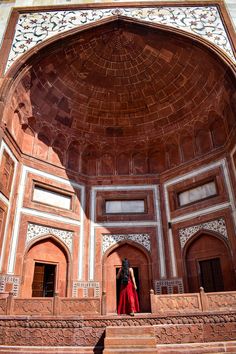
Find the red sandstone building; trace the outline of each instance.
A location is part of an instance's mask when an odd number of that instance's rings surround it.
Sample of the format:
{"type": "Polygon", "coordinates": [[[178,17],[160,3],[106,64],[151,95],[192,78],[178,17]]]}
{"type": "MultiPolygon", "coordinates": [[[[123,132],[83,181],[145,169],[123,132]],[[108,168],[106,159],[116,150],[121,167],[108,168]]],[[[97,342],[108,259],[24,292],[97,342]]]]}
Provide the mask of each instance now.
{"type": "MultiPolygon", "coordinates": [[[[220,13],[225,32],[219,33],[219,24],[210,10],[200,15],[196,4],[189,4],[188,10],[182,8],[192,32],[167,21],[183,21],[173,11],[184,4],[177,4],[171,13],[160,12],[160,5],[147,4],[137,10],[137,5],[73,7],[69,16],[67,7],[28,9],[14,9],[4,38],[1,54],[0,108],[1,112],[0,193],[0,313],[16,315],[102,315],[115,315],[117,308],[117,293],[116,274],[123,258],[127,257],[135,271],[142,313],[157,313],[173,309],[178,310],[178,298],[184,309],[198,311],[199,290],[202,286],[207,293],[236,291],[236,199],[236,117],[235,35],[222,2],[212,3],[220,13]],[[86,20],[81,24],[61,29],[62,20],[53,18],[49,11],[64,12],[64,21],[71,24],[79,17],[86,20]],[[209,24],[217,27],[218,43],[214,31],[215,44],[206,39],[209,24]],[[200,27],[198,20],[207,23],[204,29],[205,37],[195,33],[200,27]],[[42,26],[29,35],[28,31],[39,19],[42,26]],[[59,27],[57,33],[51,34],[54,25],[59,27]],[[44,39],[40,37],[43,31],[49,33],[44,39]],[[34,47],[23,47],[34,41],[34,47]],[[188,18],[193,15],[196,23],[188,18]],[[171,294],[186,294],[180,297],[171,294]]],[[[232,306],[224,300],[219,306],[226,311],[232,306]]],[[[210,303],[209,299],[201,302],[203,312],[210,303]]],[[[13,340],[1,344],[13,345],[13,340]]]]}

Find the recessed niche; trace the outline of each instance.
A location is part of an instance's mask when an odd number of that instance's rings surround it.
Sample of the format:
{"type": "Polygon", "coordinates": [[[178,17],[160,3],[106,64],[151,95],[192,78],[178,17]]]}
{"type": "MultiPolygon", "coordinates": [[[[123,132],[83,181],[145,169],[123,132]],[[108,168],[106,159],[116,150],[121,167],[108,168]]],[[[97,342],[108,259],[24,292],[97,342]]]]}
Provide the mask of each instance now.
{"type": "Polygon", "coordinates": [[[129,213],[144,213],[145,211],[145,205],[144,200],[110,200],[105,202],[105,213],[110,214],[129,213]]]}
{"type": "Polygon", "coordinates": [[[209,182],[204,184],[188,190],[179,193],[178,196],[179,205],[182,206],[202,200],[213,196],[217,195],[217,191],[215,181],[211,181],[209,182]]]}
{"type": "Polygon", "coordinates": [[[35,185],[33,193],[33,201],[34,201],[52,206],[69,210],[71,209],[71,199],[72,199],[70,195],[66,195],[55,191],[44,188],[45,187],[35,185]]]}

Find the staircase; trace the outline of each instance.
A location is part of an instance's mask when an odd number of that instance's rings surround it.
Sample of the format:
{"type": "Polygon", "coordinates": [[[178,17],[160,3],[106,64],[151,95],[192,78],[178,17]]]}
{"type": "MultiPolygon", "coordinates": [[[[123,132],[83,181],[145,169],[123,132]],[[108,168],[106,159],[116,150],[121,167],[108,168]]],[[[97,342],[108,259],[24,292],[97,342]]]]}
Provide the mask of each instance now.
{"type": "Polygon", "coordinates": [[[153,326],[147,326],[131,327],[128,326],[124,327],[106,327],[106,334],[104,344],[104,349],[103,354],[121,354],[126,353],[149,354],[157,354],[155,334],[153,326]]]}

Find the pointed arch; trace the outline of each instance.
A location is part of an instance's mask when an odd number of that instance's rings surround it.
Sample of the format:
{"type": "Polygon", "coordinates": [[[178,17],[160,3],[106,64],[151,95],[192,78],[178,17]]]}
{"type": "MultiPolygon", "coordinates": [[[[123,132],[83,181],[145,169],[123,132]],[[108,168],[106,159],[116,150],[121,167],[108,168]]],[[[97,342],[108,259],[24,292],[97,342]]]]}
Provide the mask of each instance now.
{"type": "Polygon", "coordinates": [[[103,292],[106,296],[106,304],[104,304],[107,313],[112,313],[116,312],[117,303],[116,300],[117,296],[116,291],[117,282],[116,281],[116,273],[121,266],[123,258],[128,258],[130,262],[131,267],[136,271],[136,282],[143,285],[140,286],[139,293],[141,311],[145,312],[150,311],[150,290],[152,286],[151,261],[150,256],[145,248],[141,245],[137,243],[130,240],[124,240],[111,247],[107,251],[104,255],[102,260],[103,292]]]}
{"type": "Polygon", "coordinates": [[[71,256],[68,248],[63,242],[54,235],[50,234],[46,234],[35,238],[30,242],[29,242],[25,250],[23,265],[23,281],[21,291],[21,296],[25,297],[38,296],[53,296],[51,295],[35,295],[35,284],[40,283],[40,288],[46,286],[46,269],[53,269],[52,280],[51,279],[53,293],[57,292],[62,297],[68,296],[71,291],[70,277],[69,277],[71,265],[71,256]],[[37,267],[41,267],[40,276],[39,281],[38,278],[37,267]]]}
{"type": "Polygon", "coordinates": [[[201,285],[206,291],[215,292],[213,291],[235,290],[236,284],[231,254],[227,240],[218,233],[212,231],[201,229],[194,236],[189,239],[184,248],[183,253],[183,260],[184,264],[186,288],[187,288],[189,292],[198,292],[201,285]]]}

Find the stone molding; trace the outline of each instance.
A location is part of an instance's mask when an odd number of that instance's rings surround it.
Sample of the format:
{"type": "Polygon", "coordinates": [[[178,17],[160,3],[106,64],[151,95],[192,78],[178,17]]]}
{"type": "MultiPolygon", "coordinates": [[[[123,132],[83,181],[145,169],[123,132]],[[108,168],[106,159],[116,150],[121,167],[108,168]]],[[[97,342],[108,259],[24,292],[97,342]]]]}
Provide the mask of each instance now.
{"type": "Polygon", "coordinates": [[[106,8],[98,8],[82,10],[69,10],[65,11],[61,10],[55,11],[31,12],[20,15],[16,27],[15,34],[8,60],[6,70],[10,67],[12,63],[28,50],[32,48],[36,45],[57,34],[74,28],[118,15],[152,23],[162,24],[183,30],[199,36],[209,41],[229,55],[231,59],[235,60],[231,45],[217,6],[183,6],[173,7],[160,5],[156,7],[128,7],[106,8]]]}
{"type": "Polygon", "coordinates": [[[26,240],[26,247],[33,240],[42,236],[47,235],[53,235],[65,244],[71,253],[72,253],[73,243],[73,232],[54,228],[36,224],[30,223],[28,225],[26,240]]]}
{"type": "Polygon", "coordinates": [[[12,328],[17,327],[24,328],[82,328],[89,327],[98,328],[110,326],[136,326],[169,324],[191,324],[195,323],[210,324],[223,324],[229,322],[236,322],[236,312],[226,313],[224,312],[220,313],[214,312],[216,313],[200,313],[196,314],[166,315],[165,314],[157,316],[158,315],[142,316],[135,316],[135,318],[131,318],[128,316],[120,317],[122,316],[106,316],[89,318],[73,319],[69,318],[59,319],[45,319],[41,317],[28,318],[27,320],[18,319],[14,318],[10,319],[1,317],[0,322],[0,328],[12,328]]]}
{"type": "Polygon", "coordinates": [[[179,238],[181,246],[182,250],[183,249],[187,241],[195,234],[200,230],[208,230],[213,231],[218,233],[226,239],[228,239],[228,237],[226,225],[224,218],[220,218],[218,219],[199,224],[195,225],[185,228],[181,228],[179,231],[179,238]]]}
{"type": "Polygon", "coordinates": [[[6,290],[6,284],[12,284],[12,290],[13,296],[17,297],[19,293],[20,283],[21,276],[9,275],[0,275],[0,293],[4,293],[6,290]]]}
{"type": "Polygon", "coordinates": [[[122,241],[126,240],[130,240],[137,243],[141,245],[145,248],[150,252],[151,248],[150,234],[143,233],[145,234],[103,234],[102,237],[102,252],[103,254],[112,246],[122,241]]]}

